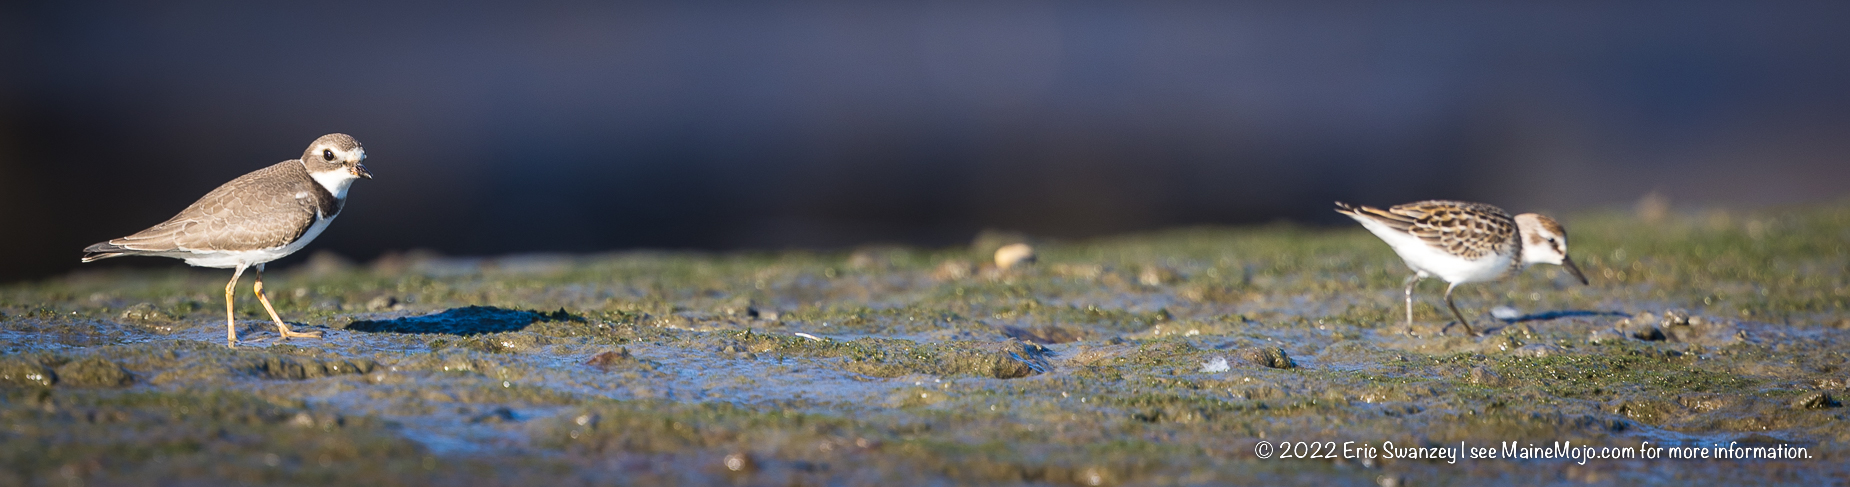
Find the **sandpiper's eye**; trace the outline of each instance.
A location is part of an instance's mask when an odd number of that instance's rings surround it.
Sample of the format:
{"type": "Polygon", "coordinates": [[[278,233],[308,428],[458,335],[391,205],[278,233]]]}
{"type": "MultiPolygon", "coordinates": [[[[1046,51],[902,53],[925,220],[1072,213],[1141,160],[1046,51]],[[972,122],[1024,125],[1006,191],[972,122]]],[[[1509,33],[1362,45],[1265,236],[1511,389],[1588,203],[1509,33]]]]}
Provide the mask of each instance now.
{"type": "Polygon", "coordinates": [[[333,161],[335,158],[334,153],[329,149],[324,149],[322,156],[327,161],[333,161]]]}

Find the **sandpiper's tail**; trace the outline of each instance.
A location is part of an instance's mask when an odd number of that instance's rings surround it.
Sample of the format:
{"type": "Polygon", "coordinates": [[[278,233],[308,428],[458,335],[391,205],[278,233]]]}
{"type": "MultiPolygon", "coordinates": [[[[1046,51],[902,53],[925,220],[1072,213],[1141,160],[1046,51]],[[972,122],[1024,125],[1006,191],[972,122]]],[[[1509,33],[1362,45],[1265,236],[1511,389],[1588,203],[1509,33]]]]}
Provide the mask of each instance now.
{"type": "Polygon", "coordinates": [[[1339,201],[1335,203],[1337,212],[1348,216],[1366,225],[1370,221],[1377,222],[1395,230],[1405,232],[1410,230],[1417,222],[1416,217],[1364,205],[1352,205],[1339,201]]]}

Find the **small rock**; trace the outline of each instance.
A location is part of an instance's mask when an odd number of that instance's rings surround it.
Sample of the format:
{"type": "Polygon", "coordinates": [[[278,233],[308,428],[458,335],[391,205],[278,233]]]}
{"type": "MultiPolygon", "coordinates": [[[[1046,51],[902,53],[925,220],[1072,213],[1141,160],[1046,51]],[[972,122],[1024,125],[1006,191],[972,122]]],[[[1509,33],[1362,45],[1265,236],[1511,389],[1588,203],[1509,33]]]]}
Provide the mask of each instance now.
{"type": "Polygon", "coordinates": [[[861,248],[851,253],[846,263],[848,268],[858,270],[878,270],[894,268],[898,263],[910,260],[910,251],[902,247],[881,245],[861,248]]]}
{"type": "Polygon", "coordinates": [[[498,407],[487,413],[470,418],[470,422],[476,424],[495,424],[513,422],[518,419],[511,409],[504,407],[498,407]]]}
{"type": "Polygon", "coordinates": [[[999,247],[994,254],[994,260],[998,268],[1006,270],[1018,265],[1035,263],[1036,255],[1032,247],[1024,243],[1016,243],[999,247]]]}
{"type": "Polygon", "coordinates": [[[1656,326],[1640,326],[1632,329],[1630,335],[1635,338],[1646,341],[1663,341],[1667,339],[1666,335],[1656,326]]]}
{"type": "Polygon", "coordinates": [[[56,370],[57,377],[60,383],[73,386],[84,387],[124,387],[133,384],[133,377],[119,365],[106,359],[92,357],[65,364],[56,370]]]}
{"type": "Polygon", "coordinates": [[[749,455],[742,452],[735,452],[725,456],[723,460],[723,464],[729,471],[738,472],[747,472],[756,470],[756,464],[749,455]]]}
{"type": "Polygon", "coordinates": [[[1644,312],[1630,318],[1621,320],[1614,326],[1626,335],[1640,340],[1651,341],[1661,341],[1666,339],[1664,332],[1659,328],[1659,324],[1667,320],[1661,321],[1655,314],[1644,312]]]}
{"type": "Polygon", "coordinates": [[[1594,330],[1588,338],[1588,342],[1594,344],[1622,342],[1629,339],[1624,333],[1616,329],[1604,329],[1594,330]]]}
{"type": "Polygon", "coordinates": [[[161,310],[151,303],[142,302],[129,307],[122,312],[119,316],[120,319],[139,323],[160,322],[165,322],[170,321],[174,318],[161,310]]]}
{"type": "Polygon", "coordinates": [[[1669,341],[1715,347],[1727,346],[1741,341],[1743,337],[1742,330],[1727,322],[1698,316],[1691,316],[1675,311],[1665,313],[1662,330],[1669,341]]]}
{"type": "Polygon", "coordinates": [[[1793,407],[1800,409],[1823,409],[1839,407],[1843,405],[1828,393],[1820,391],[1811,393],[1801,397],[1792,403],[1793,407]]]}
{"type": "Polygon", "coordinates": [[[1490,314],[1496,319],[1508,321],[1513,320],[1522,316],[1521,312],[1513,307],[1505,305],[1501,305],[1495,307],[1490,310],[1490,314]]]}
{"type": "Polygon", "coordinates": [[[625,348],[618,348],[617,350],[598,353],[585,362],[586,365],[605,367],[636,361],[635,357],[625,348]]]}
{"type": "Polygon", "coordinates": [[[1200,370],[1201,373],[1218,373],[1230,370],[1230,366],[1226,358],[1222,357],[1217,357],[1212,360],[1204,363],[1200,370]]]}
{"type": "Polygon", "coordinates": [[[379,311],[391,309],[398,303],[397,298],[390,296],[379,296],[370,300],[367,304],[367,309],[374,311],[379,311]]]}
{"type": "MultiPolygon", "coordinates": [[[[1843,330],[1850,329],[1850,318],[1842,318],[1830,324],[1830,326],[1836,329],[1843,330]]],[[[0,319],[4,319],[4,315],[0,313],[0,319]]]]}
{"type": "Polygon", "coordinates": [[[1550,344],[1542,343],[1534,343],[1517,348],[1512,353],[1520,357],[1541,358],[1560,354],[1564,351],[1559,347],[1550,344]]]}
{"type": "Polygon", "coordinates": [[[1148,286],[1159,286],[1177,281],[1178,277],[1177,273],[1170,269],[1160,266],[1151,265],[1143,268],[1139,275],[1139,283],[1148,286]]]}
{"type": "Polygon", "coordinates": [[[1469,372],[1468,381],[1472,384],[1490,387],[1499,387],[1507,384],[1505,379],[1487,367],[1480,366],[1474,368],[1469,372]]]}
{"type": "Polygon", "coordinates": [[[780,318],[780,314],[778,311],[770,309],[760,309],[756,307],[748,307],[746,311],[747,316],[753,318],[771,321],[775,321],[780,318]]]}
{"type": "Polygon", "coordinates": [[[34,386],[47,387],[57,383],[57,377],[52,371],[37,363],[23,360],[9,359],[0,362],[0,384],[20,386],[34,386]]]}
{"type": "Polygon", "coordinates": [[[1281,347],[1256,347],[1242,351],[1240,358],[1247,363],[1271,368],[1286,369],[1296,368],[1296,364],[1281,347]]]}
{"type": "Polygon", "coordinates": [[[955,280],[969,277],[976,272],[976,267],[968,261],[960,260],[947,260],[940,264],[933,273],[932,277],[939,280],[955,280]]]}

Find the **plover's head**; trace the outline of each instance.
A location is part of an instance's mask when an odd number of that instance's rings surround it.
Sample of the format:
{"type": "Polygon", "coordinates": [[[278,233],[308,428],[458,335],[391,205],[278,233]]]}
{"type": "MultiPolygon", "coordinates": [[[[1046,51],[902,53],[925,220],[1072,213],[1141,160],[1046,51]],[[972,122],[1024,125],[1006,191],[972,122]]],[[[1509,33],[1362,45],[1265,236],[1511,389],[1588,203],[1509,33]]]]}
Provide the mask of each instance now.
{"type": "Polygon", "coordinates": [[[1522,243],[1522,261],[1524,266],[1541,263],[1562,265],[1577,279],[1587,285],[1588,280],[1567,254],[1567,237],[1564,228],[1556,221],[1549,217],[1532,213],[1525,213],[1515,216],[1522,243]]]}
{"type": "Polygon", "coordinates": [[[304,153],[301,159],[312,177],[332,193],[339,197],[344,197],[348,186],[355,180],[362,178],[371,179],[372,176],[362,162],[366,156],[365,151],[355,139],[345,134],[334,133],[322,136],[314,141],[304,153]]]}

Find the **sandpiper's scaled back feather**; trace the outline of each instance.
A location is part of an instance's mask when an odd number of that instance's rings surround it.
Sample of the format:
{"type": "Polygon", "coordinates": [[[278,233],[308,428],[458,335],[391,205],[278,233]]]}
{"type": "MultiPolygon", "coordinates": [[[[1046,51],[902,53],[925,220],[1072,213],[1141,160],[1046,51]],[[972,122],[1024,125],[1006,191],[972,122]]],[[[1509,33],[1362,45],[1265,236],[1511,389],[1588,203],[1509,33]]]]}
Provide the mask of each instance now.
{"type": "Polygon", "coordinates": [[[1468,260],[1475,260],[1490,254],[1510,251],[1512,246],[1521,244],[1514,238],[1517,228],[1512,217],[1502,209],[1488,204],[1470,202],[1439,200],[1429,200],[1393,206],[1385,210],[1372,207],[1338,203],[1338,211],[1353,216],[1357,215],[1371,218],[1418,237],[1436,248],[1468,260]]]}
{"type": "Polygon", "coordinates": [[[1420,279],[1436,276],[1448,282],[1445,298],[1447,306],[1470,333],[1470,321],[1453,303],[1452,292],[1459,284],[1494,280],[1520,272],[1531,264],[1544,263],[1560,265],[1584,285],[1586,278],[1566,253],[1567,242],[1565,230],[1559,223],[1543,215],[1528,213],[1513,216],[1494,205],[1461,201],[1429,200],[1394,206],[1386,209],[1336,202],[1336,211],[1350,217],[1388,244],[1414,273],[1405,282],[1406,321],[1412,329],[1412,290],[1420,279]]]}

